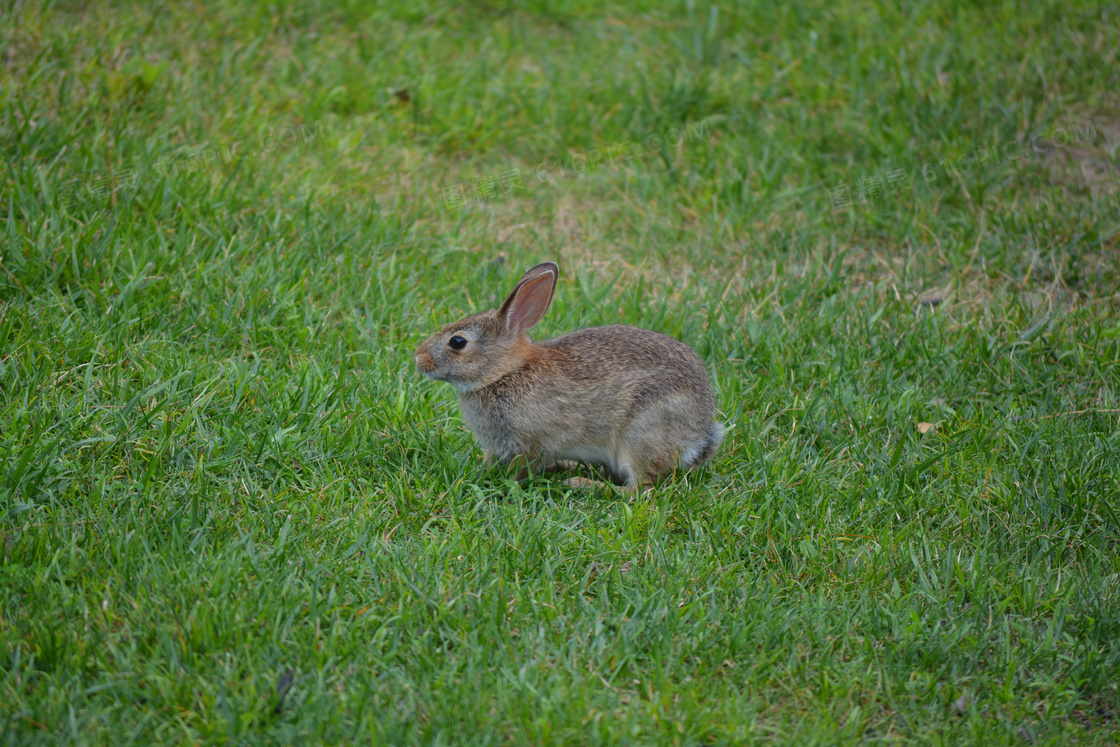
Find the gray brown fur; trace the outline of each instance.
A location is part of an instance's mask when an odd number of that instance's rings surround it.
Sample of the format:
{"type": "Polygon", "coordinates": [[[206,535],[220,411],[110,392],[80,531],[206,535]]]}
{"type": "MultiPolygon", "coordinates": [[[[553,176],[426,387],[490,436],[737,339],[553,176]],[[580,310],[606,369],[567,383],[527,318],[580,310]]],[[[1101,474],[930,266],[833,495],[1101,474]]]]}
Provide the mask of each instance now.
{"type": "Polygon", "coordinates": [[[450,382],[457,388],[462,417],[490,457],[507,464],[520,458],[528,470],[544,468],[561,459],[605,466],[614,478],[632,488],[648,484],[677,469],[692,469],[717,451],[724,431],[714,420],[715,404],[703,360],[686,344],[648,330],[626,326],[588,328],[535,344],[524,333],[542,317],[551,301],[559,269],[554,263],[545,263],[528,270],[500,309],[472,316],[441,329],[417,348],[415,359],[418,369],[431,378],[450,382]],[[453,350],[450,343],[457,335],[467,341],[461,350],[453,350]]]}

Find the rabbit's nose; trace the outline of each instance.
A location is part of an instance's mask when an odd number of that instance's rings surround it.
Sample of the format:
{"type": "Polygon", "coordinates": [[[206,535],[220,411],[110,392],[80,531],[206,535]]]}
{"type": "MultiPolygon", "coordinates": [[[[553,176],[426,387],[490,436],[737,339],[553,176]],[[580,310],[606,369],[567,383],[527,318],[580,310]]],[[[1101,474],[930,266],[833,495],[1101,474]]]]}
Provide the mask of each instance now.
{"type": "Polygon", "coordinates": [[[417,350],[414,355],[414,359],[417,367],[421,372],[428,372],[435,368],[435,362],[431,355],[426,350],[417,350]]]}

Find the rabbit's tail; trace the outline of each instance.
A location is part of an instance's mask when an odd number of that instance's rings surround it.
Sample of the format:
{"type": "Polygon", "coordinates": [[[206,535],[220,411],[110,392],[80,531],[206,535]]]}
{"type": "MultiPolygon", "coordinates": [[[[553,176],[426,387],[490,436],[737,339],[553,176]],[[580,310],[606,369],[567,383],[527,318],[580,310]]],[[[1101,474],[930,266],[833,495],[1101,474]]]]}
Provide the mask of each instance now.
{"type": "Polygon", "coordinates": [[[701,464],[715,454],[725,434],[725,430],[723,426],[717,422],[713,422],[707,434],[700,442],[697,447],[693,457],[686,468],[692,468],[701,464]]]}

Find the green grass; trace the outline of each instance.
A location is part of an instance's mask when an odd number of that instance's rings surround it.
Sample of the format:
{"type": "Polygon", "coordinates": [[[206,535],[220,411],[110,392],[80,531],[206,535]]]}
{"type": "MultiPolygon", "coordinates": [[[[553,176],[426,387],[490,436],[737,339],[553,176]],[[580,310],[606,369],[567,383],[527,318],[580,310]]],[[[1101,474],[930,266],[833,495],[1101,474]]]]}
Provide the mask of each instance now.
{"type": "Polygon", "coordinates": [[[5,743],[837,743],[1116,744],[1120,703],[1120,19],[1108,3],[765,3],[413,2],[396,7],[308,2],[280,4],[5,3],[0,22],[0,725],[5,743]],[[528,266],[549,258],[561,263],[560,289],[539,335],[622,321],[689,341],[710,365],[729,438],[713,463],[635,498],[488,471],[458,416],[452,389],[417,376],[410,352],[436,325],[493,305],[528,266]],[[540,184],[537,166],[690,124],[711,136],[540,184]],[[442,188],[517,168],[525,189],[448,211],[442,188]],[[900,168],[911,188],[834,211],[830,190],[900,168]],[[1030,156],[949,172],[936,164],[1010,141],[1030,156]],[[1091,139],[1034,153],[1031,135],[1083,131],[1091,120],[1091,139]]]}

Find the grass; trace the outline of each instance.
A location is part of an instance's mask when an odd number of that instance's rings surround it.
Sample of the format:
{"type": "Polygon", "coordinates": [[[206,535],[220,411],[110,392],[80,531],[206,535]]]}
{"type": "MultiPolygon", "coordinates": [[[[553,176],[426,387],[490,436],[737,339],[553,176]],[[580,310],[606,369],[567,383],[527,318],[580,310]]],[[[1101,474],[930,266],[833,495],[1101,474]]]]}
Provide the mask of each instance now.
{"type": "Polygon", "coordinates": [[[427,2],[375,6],[306,3],[7,3],[0,15],[0,509],[0,723],[7,743],[851,743],[1116,744],[1120,709],[1120,166],[1120,22],[1107,3],[744,3],[427,2]],[[489,471],[458,417],[452,390],[415,375],[410,352],[436,325],[494,304],[526,267],[547,258],[562,265],[557,300],[537,331],[546,337],[591,324],[630,322],[686,340],[709,362],[729,439],[711,465],[632,499],[489,471]],[[523,188],[448,210],[443,188],[520,168],[523,188]],[[656,151],[645,139],[690,124],[705,135],[656,151]],[[590,166],[591,155],[629,140],[643,157],[590,166]],[[1008,143],[1027,155],[1016,159],[966,157],[1008,143]],[[890,190],[860,203],[860,182],[878,175],[890,190]],[[853,204],[833,209],[843,183],[853,204]]]}

